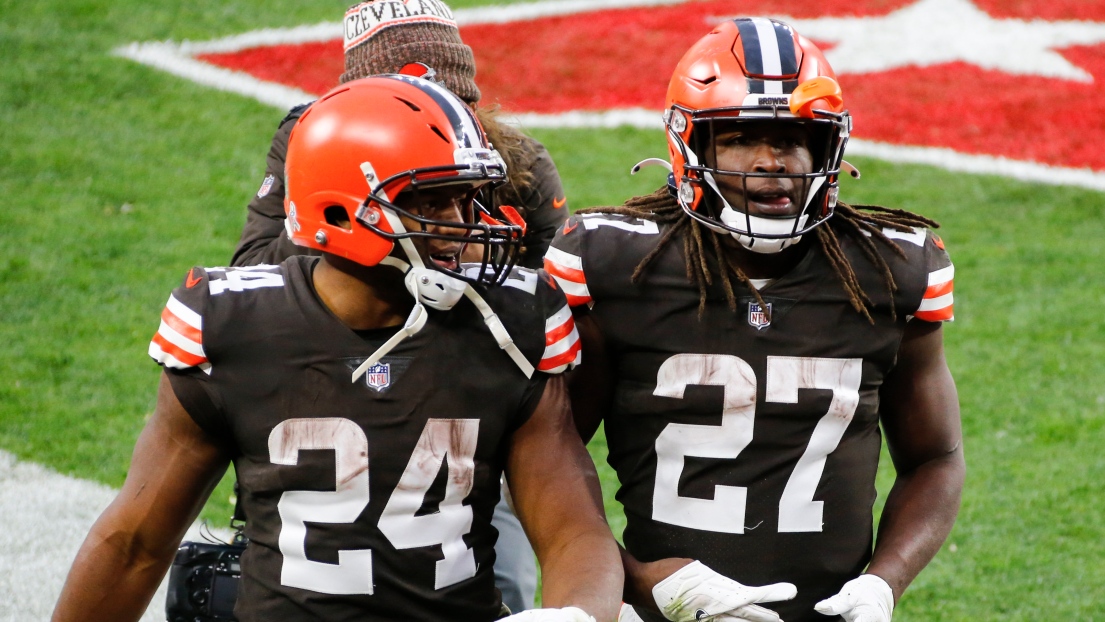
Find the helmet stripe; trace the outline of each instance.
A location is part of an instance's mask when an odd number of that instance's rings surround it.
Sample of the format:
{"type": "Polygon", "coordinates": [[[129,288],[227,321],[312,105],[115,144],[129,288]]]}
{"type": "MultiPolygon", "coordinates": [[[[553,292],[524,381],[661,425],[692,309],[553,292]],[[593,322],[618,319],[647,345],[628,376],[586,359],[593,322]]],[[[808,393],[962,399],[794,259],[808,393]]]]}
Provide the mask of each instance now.
{"type": "Polygon", "coordinates": [[[747,72],[752,75],[773,76],[784,76],[798,74],[797,62],[791,30],[786,24],[763,18],[741,18],[735,20],[740,32],[747,72]]]}
{"type": "Polygon", "coordinates": [[[478,148],[483,146],[481,136],[471,111],[459,98],[440,85],[421,79],[399,74],[386,76],[386,77],[399,80],[415,86],[432,98],[446,115],[450,122],[461,148],[478,148]]]}

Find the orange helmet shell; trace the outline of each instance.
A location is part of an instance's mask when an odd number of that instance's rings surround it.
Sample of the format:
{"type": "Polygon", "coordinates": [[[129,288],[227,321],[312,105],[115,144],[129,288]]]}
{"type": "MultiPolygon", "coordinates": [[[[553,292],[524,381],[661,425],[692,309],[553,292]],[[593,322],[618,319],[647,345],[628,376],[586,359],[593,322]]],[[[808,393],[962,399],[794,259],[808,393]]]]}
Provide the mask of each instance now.
{"type": "Polygon", "coordinates": [[[372,194],[390,203],[416,179],[465,182],[476,185],[490,181],[484,169],[483,175],[457,170],[432,170],[459,164],[463,155],[475,152],[493,154],[472,111],[444,88],[416,77],[394,75],[370,77],[345,83],[327,93],[311,105],[294,126],[289,139],[286,161],[286,224],[290,238],[299,245],[342,256],[363,265],[374,266],[392,251],[395,242],[353,222],[357,213],[367,203],[367,220],[385,233],[394,233],[379,204],[369,200],[372,194]],[[349,230],[327,222],[326,209],[336,205],[344,208],[353,226],[349,230]]]}
{"type": "Polygon", "coordinates": [[[669,134],[669,153],[676,185],[683,203],[693,210],[697,210],[706,191],[702,184],[691,184],[685,189],[680,187],[684,178],[696,178],[698,173],[686,171],[689,157],[693,163],[697,156],[688,152],[694,143],[695,121],[713,116],[775,118],[825,118],[827,112],[843,119],[841,138],[846,140],[850,123],[835,74],[822,53],[813,43],[783,23],[774,20],[741,18],[725,21],[694,44],[684,55],[674,71],[666,96],[665,119],[669,134]]]}

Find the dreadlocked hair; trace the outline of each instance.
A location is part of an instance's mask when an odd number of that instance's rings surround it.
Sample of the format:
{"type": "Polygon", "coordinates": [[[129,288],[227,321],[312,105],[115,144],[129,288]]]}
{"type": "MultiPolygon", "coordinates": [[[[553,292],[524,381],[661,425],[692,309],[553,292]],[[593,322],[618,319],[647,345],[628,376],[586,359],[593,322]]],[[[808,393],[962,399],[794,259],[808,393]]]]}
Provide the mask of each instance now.
{"type": "MultiPolygon", "coordinates": [[[[688,217],[665,185],[653,193],[632,198],[621,206],[587,208],[578,212],[622,215],[650,220],[660,224],[670,224],[655,246],[637,265],[630,281],[636,283],[642,279],[653,261],[676,237],[682,236],[687,277],[700,291],[698,312],[700,319],[706,310],[707,288],[717,277],[721,282],[730,310],[736,312],[738,303],[733,281],[745,284],[762,309],[768,309],[758,290],[726,249],[731,236],[714,231],[688,217]]],[[[898,289],[889,265],[879,251],[876,240],[902,257],[906,256],[900,246],[882,232],[884,228],[908,233],[915,227],[939,228],[938,222],[908,211],[872,205],[852,205],[838,203],[833,218],[815,229],[820,246],[849,297],[852,307],[872,324],[874,320],[870,313],[871,301],[862,287],[840,243],[840,235],[846,235],[853,239],[866,257],[880,272],[890,297],[892,318],[897,318],[893,295],[898,289]]]]}

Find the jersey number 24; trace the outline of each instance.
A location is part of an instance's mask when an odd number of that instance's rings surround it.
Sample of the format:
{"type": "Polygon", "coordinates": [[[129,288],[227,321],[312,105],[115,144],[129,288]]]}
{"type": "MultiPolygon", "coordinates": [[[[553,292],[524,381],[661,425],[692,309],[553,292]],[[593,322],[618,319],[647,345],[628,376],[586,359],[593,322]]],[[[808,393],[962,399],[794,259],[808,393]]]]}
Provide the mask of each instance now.
{"type": "MultiPolygon", "coordinates": [[[[288,419],[275,427],[267,440],[271,463],[296,466],[300,450],[333,450],[335,454],[335,491],[285,491],[277,505],[282,525],[278,542],[282,557],[281,584],[327,594],[374,594],[371,549],[338,550],[338,564],[311,561],[306,556],[307,523],[353,523],[369,503],[369,459],[367,434],[354,422],[344,418],[288,419]]],[[[473,509],[462,503],[472,489],[479,419],[429,419],[403,472],[380,517],[378,527],[397,550],[440,545],[444,558],[436,562],[435,589],[447,587],[476,575],[474,553],[461,538],[472,529],[473,509]],[[449,475],[444,496],[436,513],[416,516],[447,455],[449,475]]]]}

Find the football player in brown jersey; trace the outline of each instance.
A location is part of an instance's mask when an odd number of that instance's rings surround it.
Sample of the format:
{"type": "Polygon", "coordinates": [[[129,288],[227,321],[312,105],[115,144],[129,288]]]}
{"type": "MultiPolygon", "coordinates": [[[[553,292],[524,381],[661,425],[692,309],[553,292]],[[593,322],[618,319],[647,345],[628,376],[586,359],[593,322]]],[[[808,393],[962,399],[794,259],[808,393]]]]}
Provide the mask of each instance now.
{"type": "Polygon", "coordinates": [[[124,487],[95,524],[78,554],[53,616],[53,620],[138,620],[172,559],[183,534],[232,460],[237,470],[249,544],[244,552],[235,614],[238,620],[496,620],[504,615],[492,571],[496,533],[490,522],[505,469],[517,510],[544,569],[543,609],[516,614],[509,619],[578,622],[614,619],[621,599],[622,573],[618,550],[606,523],[593,464],[574,429],[562,372],[579,361],[579,344],[571,313],[555,281],[536,271],[512,267],[523,235],[516,212],[484,212],[472,201],[476,192],[505,178],[504,161],[489,146],[471,109],[440,85],[395,74],[349,82],[325,95],[300,118],[289,139],[287,221],[292,240],[323,252],[321,257],[295,256],[274,267],[192,269],[170,298],[148,351],[164,367],[156,407],[137,443],[124,487]],[[481,244],[482,263],[460,266],[465,243],[481,244]]]}
{"type": "Polygon", "coordinates": [[[952,265],[932,221],[909,212],[837,202],[839,172],[858,174],[843,158],[852,122],[835,75],[818,48],[782,22],[760,18],[726,20],[685,54],[670,82],[665,113],[671,172],[668,187],[616,207],[584,210],[569,219],[546,254],[546,269],[559,280],[577,316],[586,363],[571,375],[576,424],[588,439],[602,420],[627,517],[623,557],[626,573],[624,620],[700,620],[889,622],[897,599],[943,544],[958,511],[965,469],[956,389],[944,357],[941,324],[952,317],[952,265]],[[872,515],[882,432],[897,474],[874,538],[872,515]]]}

